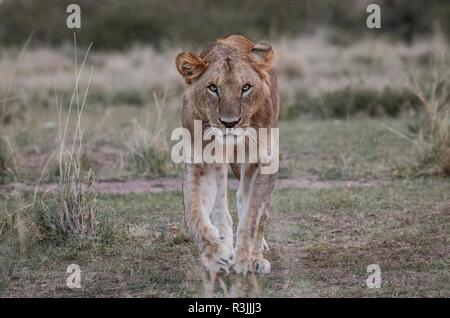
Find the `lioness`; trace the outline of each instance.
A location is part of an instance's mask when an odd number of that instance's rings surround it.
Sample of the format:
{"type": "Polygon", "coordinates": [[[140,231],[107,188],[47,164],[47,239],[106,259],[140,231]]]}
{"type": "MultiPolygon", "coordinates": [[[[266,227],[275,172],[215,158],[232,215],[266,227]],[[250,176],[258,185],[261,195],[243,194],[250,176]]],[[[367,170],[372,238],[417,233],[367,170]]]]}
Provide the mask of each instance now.
{"type": "MultiPolygon", "coordinates": [[[[255,44],[246,37],[238,35],[232,35],[219,39],[210,45],[199,55],[183,51],[176,58],[176,67],[187,84],[184,94],[182,117],[183,127],[189,130],[193,136],[194,120],[201,120],[204,129],[249,128],[276,128],[278,124],[279,100],[277,80],[273,67],[275,55],[270,45],[263,43],[255,44]]],[[[233,240],[232,219],[229,212],[227,198],[227,163],[201,164],[187,163],[183,181],[183,188],[186,225],[198,246],[203,264],[209,271],[218,273],[222,272],[227,273],[232,269],[237,273],[270,273],[270,262],[263,257],[263,250],[268,247],[263,237],[264,226],[271,203],[271,196],[276,180],[276,174],[261,174],[261,162],[252,163],[231,164],[232,173],[241,181],[237,192],[237,205],[239,221],[236,238],[236,244],[233,249],[233,240]]]]}

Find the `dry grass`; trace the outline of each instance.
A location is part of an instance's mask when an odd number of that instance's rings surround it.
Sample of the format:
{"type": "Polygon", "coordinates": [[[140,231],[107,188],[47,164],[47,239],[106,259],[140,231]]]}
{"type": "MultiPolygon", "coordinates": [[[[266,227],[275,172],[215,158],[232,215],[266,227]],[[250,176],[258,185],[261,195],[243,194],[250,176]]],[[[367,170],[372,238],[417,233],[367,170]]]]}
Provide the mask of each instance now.
{"type": "Polygon", "coordinates": [[[320,33],[314,36],[296,39],[283,39],[272,45],[278,52],[277,66],[282,96],[293,96],[300,88],[314,95],[335,91],[348,87],[381,90],[387,87],[393,89],[402,88],[408,79],[408,70],[415,69],[428,62],[427,57],[432,55],[438,50],[445,50],[448,45],[446,40],[437,36],[428,40],[418,41],[411,46],[398,43],[393,44],[379,39],[368,39],[343,47],[336,46],[329,43],[324,39],[324,35],[320,33]]]}
{"type": "MultiPolygon", "coordinates": [[[[92,52],[86,60],[96,69],[89,80],[89,74],[81,74],[77,84],[84,88],[90,80],[89,101],[84,118],[85,127],[84,168],[94,168],[98,180],[127,178],[137,176],[154,177],[162,175],[176,175],[177,171],[163,162],[167,159],[169,130],[180,125],[181,94],[183,83],[174,66],[174,55],[183,48],[163,48],[160,52],[146,46],[135,46],[123,52],[92,52]],[[155,100],[154,94],[165,97],[155,100]],[[162,110],[158,109],[158,103],[163,103],[162,110]],[[165,119],[160,124],[155,118],[165,119]]],[[[428,62],[435,52],[449,50],[446,40],[437,37],[416,42],[410,46],[383,41],[378,39],[362,41],[343,47],[333,45],[326,41],[325,36],[319,33],[313,36],[293,39],[281,38],[272,44],[278,54],[277,65],[282,101],[281,119],[303,116],[308,109],[318,113],[320,117],[344,118],[353,113],[381,116],[391,110],[394,115],[405,108],[397,106],[414,94],[403,97],[402,93],[410,70],[421,72],[427,72],[428,62]]],[[[8,136],[16,154],[15,158],[25,180],[36,180],[37,174],[51,151],[56,147],[54,135],[58,125],[52,120],[55,90],[67,98],[73,90],[72,53],[69,46],[56,49],[36,48],[21,53],[12,49],[5,50],[0,59],[0,92],[7,92],[10,86],[8,109],[16,111],[17,119],[8,124],[8,134],[1,127],[2,135],[8,136]],[[14,74],[14,85],[7,84],[11,78],[10,74],[14,74]],[[21,54],[20,62],[14,67],[18,54],[21,54]]],[[[57,161],[43,181],[54,181],[59,174],[57,161]]],[[[68,131],[77,130],[70,122],[68,131]]],[[[14,168],[9,161],[8,168],[14,168]]],[[[8,153],[2,157],[10,158],[8,153]]]]}
{"type": "Polygon", "coordinates": [[[2,216],[0,219],[0,242],[9,234],[11,230],[14,226],[14,215],[5,215],[7,216],[2,216]]]}
{"type": "Polygon", "coordinates": [[[415,133],[407,132],[398,128],[386,127],[392,132],[412,144],[414,157],[409,162],[405,162],[401,169],[408,171],[407,174],[418,175],[450,175],[450,76],[446,60],[435,61],[432,67],[420,80],[414,79],[409,86],[410,89],[417,98],[419,107],[416,111],[416,123],[410,123],[410,129],[415,133]]]}
{"type": "Polygon", "coordinates": [[[13,176],[15,180],[18,171],[15,159],[15,151],[9,134],[6,128],[6,125],[12,123],[18,116],[20,109],[19,109],[10,103],[20,98],[20,96],[13,96],[13,90],[18,72],[18,68],[21,63],[31,38],[29,38],[18,53],[15,62],[11,61],[10,67],[6,73],[0,72],[4,77],[0,86],[0,184],[5,176],[13,176]]]}
{"type": "MultiPolygon", "coordinates": [[[[300,88],[315,95],[353,86],[380,90],[386,87],[401,88],[407,81],[407,70],[427,61],[427,57],[432,55],[434,51],[441,50],[447,46],[446,40],[438,37],[420,41],[411,46],[400,44],[394,44],[378,39],[360,41],[347,47],[338,47],[327,42],[324,34],[319,33],[315,36],[292,39],[283,37],[277,42],[272,43],[278,54],[277,65],[282,97],[293,97],[300,88]]],[[[91,53],[88,60],[97,69],[91,80],[91,91],[92,99],[107,105],[131,104],[142,105],[153,98],[153,92],[160,94],[167,92],[171,94],[180,92],[184,84],[174,66],[174,57],[184,48],[174,47],[158,51],[148,46],[135,46],[124,52],[91,53]]],[[[27,106],[36,102],[51,105],[53,101],[53,90],[69,93],[72,89],[71,52],[66,46],[58,50],[40,48],[23,52],[20,63],[17,67],[14,84],[9,95],[12,104],[21,104],[27,106]]],[[[17,52],[12,50],[6,50],[0,60],[0,79],[5,80],[13,73],[17,52]]],[[[89,79],[85,76],[80,79],[80,85],[85,85],[89,79]]],[[[7,82],[0,81],[0,90],[6,91],[9,87],[1,87],[7,82]]]]}
{"type": "Polygon", "coordinates": [[[94,174],[92,170],[88,171],[86,179],[83,181],[82,164],[82,147],[83,131],[81,125],[81,119],[86,102],[86,98],[88,93],[93,69],[91,68],[83,98],[80,102],[79,82],[89,51],[89,46],[79,71],[77,65],[77,57],[75,52],[75,73],[76,81],[69,107],[69,112],[66,119],[65,126],[62,126],[61,115],[62,103],[58,109],[58,115],[60,131],[59,138],[59,177],[56,197],[58,218],[58,222],[54,223],[61,231],[76,239],[91,239],[96,237],[97,233],[97,226],[96,213],[97,209],[96,200],[96,196],[94,188],[94,174]],[[66,148],[66,134],[71,110],[74,103],[76,104],[76,127],[71,147],[66,148]]]}
{"type": "Polygon", "coordinates": [[[440,171],[447,175],[450,175],[450,74],[444,64],[444,68],[438,68],[443,71],[432,74],[432,79],[426,82],[428,84],[421,85],[415,82],[412,89],[421,102],[421,106],[424,114],[421,130],[418,138],[415,144],[424,151],[424,157],[428,158],[438,166],[440,171]]]}
{"type": "Polygon", "coordinates": [[[34,220],[46,235],[60,235],[66,238],[80,240],[93,239],[97,237],[98,228],[97,213],[97,202],[94,186],[95,176],[91,169],[84,178],[83,165],[83,131],[81,123],[82,116],[85,106],[93,71],[91,67],[87,84],[83,93],[81,93],[79,81],[82,75],[90,47],[87,50],[83,62],[78,70],[76,47],[75,45],[75,84],[70,101],[66,119],[62,118],[63,99],[59,100],[55,92],[59,125],[58,146],[58,176],[57,191],[52,200],[46,200],[45,195],[36,201],[36,190],[34,201],[34,220]],[[71,120],[72,110],[76,106],[75,118],[75,130],[72,137],[72,143],[68,142],[68,127],[71,120]]]}
{"type": "Polygon", "coordinates": [[[7,135],[3,135],[5,136],[0,136],[0,183],[3,178],[12,177],[14,180],[17,173],[18,168],[15,159],[15,151],[10,139],[7,135]]]}
{"type": "Polygon", "coordinates": [[[154,100],[154,114],[147,113],[145,121],[134,119],[132,122],[132,128],[131,135],[126,144],[129,151],[129,158],[135,171],[139,174],[153,177],[157,177],[162,175],[166,175],[170,173],[170,164],[169,147],[166,136],[167,126],[166,122],[163,116],[163,111],[166,105],[166,99],[165,95],[161,100],[154,92],[153,96],[154,100]]]}

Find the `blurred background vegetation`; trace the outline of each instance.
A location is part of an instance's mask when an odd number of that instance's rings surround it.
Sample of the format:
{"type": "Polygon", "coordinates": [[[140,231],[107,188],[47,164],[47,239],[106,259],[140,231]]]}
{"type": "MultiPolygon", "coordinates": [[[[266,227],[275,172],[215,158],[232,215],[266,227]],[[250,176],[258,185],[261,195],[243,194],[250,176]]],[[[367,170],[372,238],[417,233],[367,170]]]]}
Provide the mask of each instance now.
{"type": "MultiPolygon", "coordinates": [[[[188,1],[180,0],[165,1],[161,0],[134,0],[130,1],[110,0],[93,1],[89,0],[76,0],[82,9],[82,29],[76,34],[82,43],[94,41],[96,49],[122,49],[136,42],[150,43],[158,47],[167,42],[185,42],[198,45],[229,33],[246,33],[249,37],[272,39],[280,34],[294,36],[309,34],[325,26],[330,30],[329,39],[334,42],[344,44],[354,39],[369,34],[381,34],[392,39],[410,42],[416,37],[426,36],[437,29],[448,36],[450,32],[450,2],[446,0],[412,1],[404,0],[348,0],[344,1],[332,0],[315,1],[311,0],[237,0],[221,1],[199,0],[188,1]],[[365,27],[367,5],[373,2],[378,3],[382,8],[382,29],[374,31],[365,27]]],[[[66,6],[74,0],[4,0],[0,7],[0,42],[4,45],[21,45],[33,32],[33,43],[57,45],[72,40],[72,31],[65,27],[66,6]]]]}
{"type": "MultiPolygon", "coordinates": [[[[290,0],[206,1],[120,0],[0,0],[0,183],[15,180],[38,180],[49,153],[59,148],[55,136],[59,124],[56,104],[67,118],[74,90],[87,93],[83,120],[84,140],[82,155],[84,168],[95,170],[98,181],[142,177],[154,178],[178,176],[183,169],[170,163],[170,132],[180,124],[180,111],[184,84],[174,65],[175,56],[184,48],[196,52],[218,37],[232,33],[243,34],[257,41],[269,41],[278,54],[276,65],[282,106],[280,116],[283,140],[293,137],[281,163],[281,175],[352,179],[405,175],[423,171],[422,166],[431,171],[450,173],[450,86],[449,69],[450,2],[446,0],[415,1],[401,0],[290,0]],[[81,29],[66,28],[67,6],[75,2],[81,6],[81,29]],[[366,8],[372,2],[381,6],[381,29],[368,29],[366,8]],[[317,139],[307,137],[324,128],[332,134],[317,139]],[[407,150],[411,147],[419,151],[416,155],[407,150]],[[86,55],[84,71],[79,70],[86,55]],[[74,74],[80,74],[76,84],[74,74]],[[410,160],[417,157],[418,165],[410,160]],[[77,40],[74,48],[74,30],[77,40]]],[[[56,181],[60,176],[59,165],[51,160],[42,181],[56,181]]],[[[69,126],[68,131],[77,131],[75,126],[69,126]]]]}

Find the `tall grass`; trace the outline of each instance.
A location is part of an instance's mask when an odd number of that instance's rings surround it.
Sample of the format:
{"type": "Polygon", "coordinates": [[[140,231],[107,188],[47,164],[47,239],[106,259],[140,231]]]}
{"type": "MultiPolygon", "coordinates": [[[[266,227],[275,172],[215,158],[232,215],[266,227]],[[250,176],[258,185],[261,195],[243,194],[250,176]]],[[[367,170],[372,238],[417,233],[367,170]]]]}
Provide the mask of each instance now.
{"type": "Polygon", "coordinates": [[[12,215],[8,215],[6,216],[2,216],[0,219],[0,242],[7,236],[13,227],[14,225],[14,218],[12,215]]]}
{"type": "Polygon", "coordinates": [[[430,163],[436,165],[441,173],[446,175],[450,175],[450,73],[447,66],[432,75],[431,79],[426,81],[424,84],[419,84],[416,80],[413,84],[411,89],[420,101],[420,105],[423,112],[423,118],[419,135],[415,143],[418,148],[422,150],[424,163],[430,163]]]}
{"type": "Polygon", "coordinates": [[[410,161],[402,166],[399,170],[401,175],[405,174],[422,175],[450,175],[450,71],[444,59],[442,65],[434,65],[420,80],[416,79],[412,80],[409,86],[410,91],[415,95],[418,101],[416,111],[415,122],[410,123],[409,127],[413,134],[387,126],[389,130],[412,144],[414,155],[410,161]]]}
{"type": "Polygon", "coordinates": [[[170,163],[169,148],[165,133],[167,130],[166,122],[163,118],[162,114],[166,100],[166,95],[160,98],[155,94],[153,94],[155,112],[153,118],[149,112],[144,122],[135,119],[133,121],[131,135],[126,145],[129,150],[129,159],[134,170],[139,174],[151,177],[155,177],[170,174],[170,163]]]}
{"type": "Polygon", "coordinates": [[[83,132],[81,121],[86,102],[93,70],[92,66],[84,93],[80,94],[79,81],[83,72],[87,57],[91,46],[88,47],[86,54],[79,70],[77,65],[76,46],[75,40],[75,86],[73,91],[65,120],[62,119],[63,107],[63,100],[59,101],[55,92],[59,125],[58,146],[58,179],[56,192],[51,200],[45,200],[44,196],[36,203],[34,216],[37,223],[46,235],[55,235],[78,240],[93,239],[97,237],[98,231],[96,192],[94,188],[95,176],[91,169],[85,174],[83,170],[83,132]],[[68,142],[68,128],[74,106],[76,104],[76,119],[75,130],[72,137],[72,142],[68,142]]]}
{"type": "Polygon", "coordinates": [[[18,111],[16,106],[9,103],[21,97],[19,96],[11,96],[18,71],[19,65],[31,40],[31,36],[29,36],[27,40],[20,50],[13,67],[4,80],[7,84],[5,88],[0,85],[0,184],[5,177],[16,176],[18,170],[15,160],[15,155],[11,140],[8,136],[6,128],[6,125],[10,124],[17,115],[18,111]]]}
{"type": "Polygon", "coordinates": [[[11,178],[11,177],[15,179],[17,172],[17,165],[15,160],[15,156],[14,147],[13,147],[9,137],[6,135],[0,135],[0,185],[4,179],[7,180],[11,178]]]}

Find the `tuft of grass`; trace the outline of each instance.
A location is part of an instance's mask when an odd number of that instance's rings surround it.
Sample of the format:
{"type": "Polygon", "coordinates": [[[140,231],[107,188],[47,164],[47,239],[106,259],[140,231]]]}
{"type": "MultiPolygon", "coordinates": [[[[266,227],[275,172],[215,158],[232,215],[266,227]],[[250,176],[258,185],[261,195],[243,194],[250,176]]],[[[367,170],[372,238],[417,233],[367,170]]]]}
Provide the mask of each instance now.
{"type": "Polygon", "coordinates": [[[14,226],[15,218],[14,219],[14,214],[10,214],[5,216],[3,214],[0,218],[0,242],[2,242],[10,233],[14,226]]]}
{"type": "Polygon", "coordinates": [[[59,158],[59,173],[56,196],[55,198],[56,206],[50,209],[41,201],[42,209],[45,213],[40,214],[43,224],[65,235],[79,240],[92,239],[96,237],[98,224],[96,218],[97,211],[96,196],[94,188],[95,177],[93,171],[89,170],[85,179],[83,181],[82,164],[82,142],[83,134],[81,126],[81,120],[92,74],[92,68],[89,76],[89,80],[81,104],[80,101],[78,81],[81,76],[89,50],[90,46],[87,51],[79,72],[75,63],[75,69],[76,81],[66,120],[64,130],[61,122],[62,104],[58,109],[58,117],[60,125],[59,134],[60,147],[59,158]],[[65,145],[68,122],[69,123],[71,107],[75,101],[77,108],[77,121],[72,146],[66,150],[65,145]],[[74,145],[78,140],[78,146],[74,145]]]}
{"type": "Polygon", "coordinates": [[[0,136],[0,184],[8,181],[15,178],[17,173],[18,168],[15,159],[15,154],[14,149],[9,138],[5,135],[6,136],[0,136]]]}
{"type": "Polygon", "coordinates": [[[422,81],[413,80],[410,86],[410,90],[416,97],[419,102],[416,110],[415,121],[409,124],[409,133],[392,127],[386,126],[393,133],[406,140],[413,145],[413,158],[399,167],[400,175],[406,174],[419,175],[450,175],[450,80],[448,68],[444,67],[440,67],[431,72],[422,81]]]}
{"type": "Polygon", "coordinates": [[[143,123],[136,119],[133,120],[132,126],[131,137],[126,145],[130,153],[129,159],[132,167],[138,174],[145,175],[151,177],[156,177],[170,174],[170,170],[169,163],[170,163],[169,148],[165,134],[166,130],[166,123],[162,117],[162,112],[165,102],[165,95],[161,100],[154,94],[155,116],[151,121],[151,116],[149,113],[146,119],[143,123]]]}
{"type": "Polygon", "coordinates": [[[91,169],[84,180],[81,175],[81,170],[77,163],[69,160],[65,170],[60,178],[55,196],[51,200],[42,199],[38,200],[33,212],[34,221],[41,230],[39,233],[46,237],[81,240],[96,239],[98,231],[97,210],[97,200],[94,185],[94,175],[91,169]]]}
{"type": "MultiPolygon", "coordinates": [[[[80,96],[79,82],[91,46],[89,46],[79,71],[76,62],[77,57],[75,53],[75,85],[70,102],[67,116],[63,125],[62,120],[62,100],[60,104],[56,95],[59,126],[59,137],[58,175],[57,190],[51,199],[46,199],[45,195],[36,202],[36,193],[33,202],[33,219],[40,229],[41,234],[57,238],[80,240],[91,240],[97,237],[99,224],[97,220],[97,204],[96,193],[94,188],[95,174],[90,168],[84,178],[83,163],[84,153],[82,149],[83,131],[81,125],[81,120],[86,101],[93,69],[91,68],[87,85],[83,96],[80,96]],[[76,104],[76,125],[72,143],[67,146],[67,132],[73,104],[76,104]]],[[[76,40],[75,42],[75,51],[76,53],[76,40]]]]}
{"type": "Polygon", "coordinates": [[[2,138],[0,138],[0,180],[4,178],[2,177],[8,173],[11,159],[10,152],[6,142],[2,135],[2,138]]]}
{"type": "MultiPolygon", "coordinates": [[[[450,175],[450,77],[448,71],[441,74],[436,73],[432,75],[432,79],[422,86],[416,81],[411,89],[420,101],[420,105],[423,112],[423,117],[418,137],[415,143],[417,147],[421,150],[422,159],[425,163],[429,162],[436,165],[443,174],[450,175]]],[[[449,68],[442,68],[447,71],[449,68]]]]}

